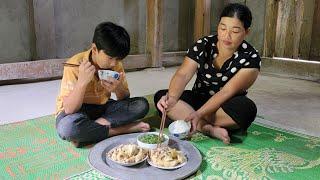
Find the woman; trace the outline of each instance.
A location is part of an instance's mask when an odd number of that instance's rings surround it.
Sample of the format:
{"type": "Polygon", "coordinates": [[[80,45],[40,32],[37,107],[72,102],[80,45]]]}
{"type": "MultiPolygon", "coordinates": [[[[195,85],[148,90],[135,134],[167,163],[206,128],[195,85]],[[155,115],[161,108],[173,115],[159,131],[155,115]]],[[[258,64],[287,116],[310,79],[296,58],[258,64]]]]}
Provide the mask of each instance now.
{"type": "Polygon", "coordinates": [[[156,93],[154,99],[155,103],[160,114],[166,109],[169,118],[173,120],[184,119],[191,122],[191,133],[197,130],[213,137],[221,140],[226,144],[230,144],[230,138],[227,130],[239,129],[245,132],[254,120],[257,112],[256,106],[253,101],[246,97],[247,90],[255,81],[259,73],[261,60],[257,52],[249,43],[244,40],[249,32],[252,19],[251,13],[248,7],[244,5],[235,3],[225,7],[220,17],[220,21],[218,27],[218,34],[215,36],[211,35],[199,39],[188,51],[184,61],[171,80],[169,90],[161,90],[156,93]],[[195,73],[197,73],[197,77],[192,90],[183,90],[195,73]]]}

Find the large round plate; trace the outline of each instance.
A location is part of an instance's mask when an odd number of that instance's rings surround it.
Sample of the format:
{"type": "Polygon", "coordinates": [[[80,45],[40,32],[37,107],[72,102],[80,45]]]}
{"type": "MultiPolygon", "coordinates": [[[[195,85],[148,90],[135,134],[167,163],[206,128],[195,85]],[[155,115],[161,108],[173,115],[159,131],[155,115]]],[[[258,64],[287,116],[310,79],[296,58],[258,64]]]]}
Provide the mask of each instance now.
{"type": "Polygon", "coordinates": [[[92,167],[106,176],[110,178],[117,179],[154,179],[183,179],[191,175],[197,171],[201,164],[202,158],[198,150],[189,142],[180,140],[174,137],[170,137],[169,145],[171,148],[175,148],[185,153],[188,159],[187,163],[183,166],[177,169],[171,170],[167,170],[161,169],[151,166],[145,161],[139,164],[132,166],[128,167],[120,165],[106,158],[106,152],[117,146],[121,144],[134,143],[136,142],[136,137],[142,133],[135,133],[133,134],[129,134],[112,137],[100,142],[93,147],[89,152],[88,161],[91,167],[92,167]]]}

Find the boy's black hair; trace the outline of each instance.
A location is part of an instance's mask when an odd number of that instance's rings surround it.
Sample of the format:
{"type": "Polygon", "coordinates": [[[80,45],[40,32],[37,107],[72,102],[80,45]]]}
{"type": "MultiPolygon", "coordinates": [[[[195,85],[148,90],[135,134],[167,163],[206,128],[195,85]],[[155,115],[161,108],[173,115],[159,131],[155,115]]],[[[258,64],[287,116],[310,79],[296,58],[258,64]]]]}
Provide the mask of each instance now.
{"type": "Polygon", "coordinates": [[[99,24],[98,24],[95,30],[92,42],[95,43],[96,46],[99,51],[103,50],[105,54],[109,55],[109,56],[117,58],[121,60],[125,58],[129,53],[130,49],[130,37],[126,30],[122,27],[115,24],[111,22],[104,22],[99,24]]]}
{"type": "Polygon", "coordinates": [[[251,26],[252,18],[252,14],[249,8],[245,5],[237,3],[230,3],[224,8],[220,16],[220,21],[222,17],[235,17],[239,19],[243,24],[245,29],[247,29],[251,26]]]}

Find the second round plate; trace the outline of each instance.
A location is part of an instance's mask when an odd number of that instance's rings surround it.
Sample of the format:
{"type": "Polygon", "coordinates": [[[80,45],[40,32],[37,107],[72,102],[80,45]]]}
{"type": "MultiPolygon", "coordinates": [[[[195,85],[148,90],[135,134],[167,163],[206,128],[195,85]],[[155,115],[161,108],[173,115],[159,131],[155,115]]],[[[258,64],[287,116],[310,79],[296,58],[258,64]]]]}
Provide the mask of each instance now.
{"type": "Polygon", "coordinates": [[[185,162],[173,167],[165,167],[159,166],[153,163],[150,158],[147,158],[147,160],[148,164],[149,164],[154,167],[161,169],[168,170],[172,170],[180,168],[186,164],[187,164],[188,161],[185,162]]]}

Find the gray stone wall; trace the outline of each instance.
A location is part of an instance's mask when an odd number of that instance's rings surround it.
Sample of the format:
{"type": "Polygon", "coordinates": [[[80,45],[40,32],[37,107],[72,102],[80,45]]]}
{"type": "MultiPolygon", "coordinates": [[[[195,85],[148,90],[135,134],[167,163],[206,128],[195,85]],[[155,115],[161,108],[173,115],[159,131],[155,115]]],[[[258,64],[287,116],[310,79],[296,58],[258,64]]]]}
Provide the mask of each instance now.
{"type": "Polygon", "coordinates": [[[167,52],[178,51],[185,51],[193,44],[194,20],[194,10],[195,6],[194,4],[194,0],[164,0],[164,15],[163,19],[164,27],[163,51],[167,52]]]}
{"type": "MultiPolygon", "coordinates": [[[[1,0],[0,9],[0,63],[36,60],[38,59],[67,58],[78,52],[85,50],[90,46],[95,26],[99,23],[105,21],[111,21],[123,26],[127,29],[131,37],[131,50],[130,54],[141,54],[145,53],[146,36],[146,4],[145,0],[89,0],[28,0],[24,1],[18,0],[1,0]],[[29,10],[29,5],[34,8],[29,10]]],[[[192,44],[194,5],[193,0],[165,0],[164,5],[164,51],[177,51],[186,50],[192,44]]]]}
{"type": "Polygon", "coordinates": [[[130,34],[132,45],[131,54],[144,53],[146,16],[145,11],[145,0],[110,0],[106,1],[102,0],[67,0],[69,1],[61,0],[57,0],[54,4],[55,23],[56,53],[58,58],[61,58],[72,55],[77,52],[85,50],[90,46],[95,26],[99,23],[105,21],[110,21],[125,27],[130,34]]]}
{"type": "Polygon", "coordinates": [[[0,63],[4,63],[22,61],[31,60],[31,51],[30,47],[31,43],[30,39],[31,27],[30,27],[28,14],[29,12],[28,1],[14,0],[1,0],[0,5],[0,63]]]}
{"type": "MultiPolygon", "coordinates": [[[[43,0],[1,0],[0,7],[0,64],[3,63],[44,59],[61,58],[67,58],[78,52],[88,49],[90,46],[95,26],[102,21],[111,21],[123,26],[127,29],[131,37],[131,50],[130,54],[141,54],[145,53],[146,36],[146,0],[43,0]]],[[[164,0],[164,12],[163,16],[164,22],[164,29],[163,50],[166,52],[179,51],[185,51],[189,46],[193,44],[194,18],[194,0],[164,0]]],[[[260,8],[254,12],[254,20],[252,32],[248,39],[251,42],[261,51],[263,43],[263,17],[258,15],[264,12],[264,3],[247,0],[246,2],[249,7],[256,8],[260,8]]],[[[212,33],[215,33],[219,15],[224,5],[228,1],[212,1],[211,13],[212,21],[212,33]]],[[[244,0],[235,0],[229,2],[245,2],[244,0]]]]}

